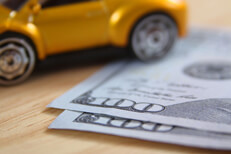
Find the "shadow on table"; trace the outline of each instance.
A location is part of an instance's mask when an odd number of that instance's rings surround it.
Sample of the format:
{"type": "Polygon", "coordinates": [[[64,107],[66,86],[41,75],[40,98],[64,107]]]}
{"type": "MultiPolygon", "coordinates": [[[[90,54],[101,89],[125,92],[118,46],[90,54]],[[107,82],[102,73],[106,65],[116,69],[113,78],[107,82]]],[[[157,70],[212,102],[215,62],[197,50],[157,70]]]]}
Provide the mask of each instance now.
{"type": "Polygon", "coordinates": [[[36,76],[39,74],[43,74],[55,72],[78,67],[89,67],[87,66],[106,64],[106,63],[125,58],[130,58],[132,57],[126,49],[111,47],[105,47],[101,48],[98,48],[85,50],[56,55],[49,57],[48,57],[43,61],[38,62],[37,66],[32,76],[36,76]]]}

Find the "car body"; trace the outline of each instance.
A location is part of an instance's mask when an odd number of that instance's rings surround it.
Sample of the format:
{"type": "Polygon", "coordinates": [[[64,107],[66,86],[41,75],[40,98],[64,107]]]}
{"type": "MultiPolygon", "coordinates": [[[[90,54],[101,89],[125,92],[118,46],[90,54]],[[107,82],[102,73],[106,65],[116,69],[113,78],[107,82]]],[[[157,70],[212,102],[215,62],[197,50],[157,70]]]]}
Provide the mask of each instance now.
{"type": "MultiPolygon", "coordinates": [[[[131,43],[131,36],[137,23],[147,16],[156,14],[166,16],[175,24],[177,35],[181,37],[185,36],[187,29],[187,8],[185,0],[5,0],[0,7],[0,49],[7,44],[5,42],[1,44],[1,40],[15,37],[24,40],[26,44],[31,46],[24,51],[33,50],[34,54],[34,60],[42,60],[51,55],[82,49],[97,47],[108,45],[119,47],[128,47],[131,43]]],[[[14,79],[17,75],[9,75],[4,74],[0,80],[0,83],[12,84],[20,82],[25,79],[14,79]]],[[[4,58],[0,59],[0,67],[1,69],[1,60],[6,66],[7,64],[3,62],[10,57],[9,55],[4,58]]],[[[13,44],[17,44],[19,40],[15,40],[13,44]]],[[[27,66],[23,69],[25,73],[28,66],[27,66]]],[[[28,57],[26,61],[30,61],[31,57],[28,57]]],[[[0,68],[0,77],[3,72],[0,68]]],[[[9,70],[4,65],[3,69],[9,70]]],[[[0,52],[0,56],[5,52],[0,52]]],[[[18,76],[23,76],[19,72],[18,76]]],[[[147,60],[154,59],[152,58],[148,58],[147,60]]],[[[29,55],[27,53],[23,55],[29,55]]],[[[15,49],[13,46],[10,47],[15,49]]],[[[152,37],[154,40],[154,35],[152,37]]]]}

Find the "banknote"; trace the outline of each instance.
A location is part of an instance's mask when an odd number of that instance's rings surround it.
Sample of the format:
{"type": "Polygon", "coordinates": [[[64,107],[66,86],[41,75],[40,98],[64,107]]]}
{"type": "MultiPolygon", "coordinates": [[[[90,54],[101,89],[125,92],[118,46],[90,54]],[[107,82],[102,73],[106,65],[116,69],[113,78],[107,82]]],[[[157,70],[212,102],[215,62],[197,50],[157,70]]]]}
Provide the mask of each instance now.
{"type": "Polygon", "coordinates": [[[231,45],[227,42],[231,42],[231,33],[217,30],[210,30],[192,29],[190,35],[184,40],[179,41],[173,51],[164,59],[150,63],[144,63],[137,61],[133,61],[123,60],[110,64],[100,71],[85,81],[81,83],[62,96],[53,101],[48,107],[50,107],[103,114],[131,119],[134,119],[190,128],[219,132],[231,133],[231,51],[231,45]]]}
{"type": "Polygon", "coordinates": [[[167,143],[176,144],[187,146],[206,148],[227,150],[231,150],[231,134],[223,134],[196,130],[183,128],[181,127],[177,127],[150,122],[128,119],[118,117],[114,117],[106,115],[90,113],[85,113],[65,110],[49,127],[51,129],[65,129],[85,131],[116,135],[119,136],[134,138],[151,141],[155,141],[167,143]]]}

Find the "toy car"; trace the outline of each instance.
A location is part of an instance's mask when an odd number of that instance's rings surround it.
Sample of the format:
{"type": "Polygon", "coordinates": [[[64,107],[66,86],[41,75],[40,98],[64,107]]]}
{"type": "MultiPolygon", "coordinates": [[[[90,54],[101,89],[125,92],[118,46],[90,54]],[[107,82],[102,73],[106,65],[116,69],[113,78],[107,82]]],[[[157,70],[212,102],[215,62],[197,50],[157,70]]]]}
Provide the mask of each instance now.
{"type": "Polygon", "coordinates": [[[184,36],[186,32],[187,9],[185,0],[0,0],[0,85],[11,85],[24,81],[31,73],[35,66],[35,62],[39,60],[43,60],[48,56],[75,50],[109,45],[127,48],[134,53],[137,58],[143,61],[149,61],[161,57],[170,50],[177,36],[184,36]]]}

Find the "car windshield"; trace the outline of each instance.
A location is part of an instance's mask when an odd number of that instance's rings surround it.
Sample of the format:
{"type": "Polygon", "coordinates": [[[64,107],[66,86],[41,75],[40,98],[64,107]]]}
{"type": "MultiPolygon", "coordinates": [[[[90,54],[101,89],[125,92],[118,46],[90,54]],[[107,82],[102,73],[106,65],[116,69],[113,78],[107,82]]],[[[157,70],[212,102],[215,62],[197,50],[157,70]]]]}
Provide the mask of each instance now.
{"type": "Polygon", "coordinates": [[[0,4],[12,10],[19,10],[24,4],[24,3],[28,1],[29,0],[0,0],[0,4]]]}

